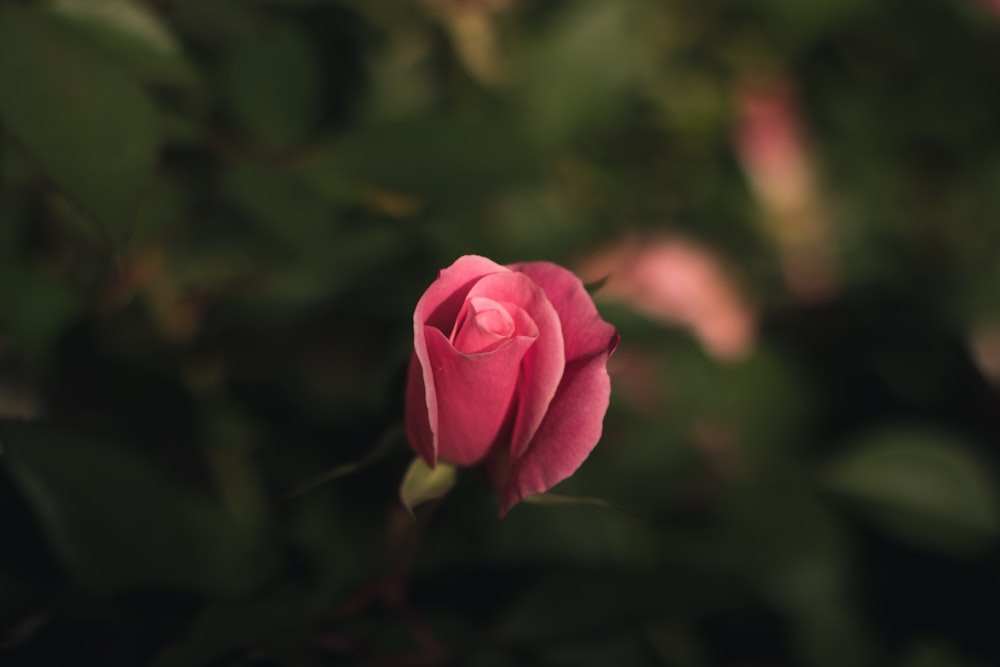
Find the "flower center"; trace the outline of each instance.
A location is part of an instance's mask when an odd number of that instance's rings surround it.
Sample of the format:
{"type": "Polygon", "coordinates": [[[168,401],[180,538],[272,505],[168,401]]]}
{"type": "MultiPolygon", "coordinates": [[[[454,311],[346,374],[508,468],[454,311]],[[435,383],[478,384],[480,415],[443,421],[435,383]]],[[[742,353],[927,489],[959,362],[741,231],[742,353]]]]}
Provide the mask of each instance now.
{"type": "Polygon", "coordinates": [[[516,328],[514,319],[505,304],[485,297],[473,297],[467,301],[457,321],[451,337],[452,344],[458,351],[468,354],[485,352],[494,348],[500,343],[515,334],[516,328]]]}
{"type": "Polygon", "coordinates": [[[498,336],[505,337],[512,335],[515,329],[513,319],[507,310],[500,303],[481,297],[471,298],[470,310],[474,312],[475,323],[481,332],[498,336]]]}

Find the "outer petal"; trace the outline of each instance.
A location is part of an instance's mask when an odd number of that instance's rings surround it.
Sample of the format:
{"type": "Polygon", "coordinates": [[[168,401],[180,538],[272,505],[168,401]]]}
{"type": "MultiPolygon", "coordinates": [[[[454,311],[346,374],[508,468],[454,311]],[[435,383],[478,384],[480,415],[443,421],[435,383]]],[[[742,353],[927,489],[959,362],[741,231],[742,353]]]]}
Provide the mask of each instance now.
{"type": "Polygon", "coordinates": [[[584,285],[576,275],[567,269],[549,262],[532,262],[510,265],[511,270],[525,274],[543,289],[558,314],[562,325],[567,364],[606,346],[610,339],[619,340],[615,327],[602,319],[584,285]]]}
{"type": "Polygon", "coordinates": [[[437,458],[433,435],[430,426],[422,368],[415,352],[411,356],[408,371],[405,400],[405,415],[406,431],[408,439],[414,449],[430,467],[434,467],[437,458]]]}
{"type": "Polygon", "coordinates": [[[498,301],[516,304],[530,316],[537,328],[537,341],[526,353],[518,370],[520,377],[516,391],[518,399],[517,414],[510,437],[509,450],[513,459],[526,449],[537,431],[555,396],[565,368],[565,353],[562,327],[558,313],[550,301],[544,289],[523,273],[509,273],[485,276],[469,292],[469,298],[484,296],[498,301]]]}
{"type": "Polygon", "coordinates": [[[614,327],[602,319],[580,280],[568,270],[550,263],[539,262],[511,266],[516,271],[523,272],[544,289],[561,319],[565,343],[566,368],[556,394],[533,440],[521,455],[511,457],[507,474],[499,490],[501,497],[501,515],[527,496],[546,491],[575,472],[599,441],[610,396],[610,381],[606,368],[607,360],[618,345],[619,337],[614,327]]]}
{"type": "Polygon", "coordinates": [[[429,355],[433,362],[433,373],[439,409],[437,416],[437,453],[440,458],[461,466],[477,464],[484,459],[509,425],[509,418],[512,412],[522,358],[536,340],[530,336],[514,336],[490,352],[478,354],[465,354],[456,350],[440,330],[425,326],[426,343],[429,355]]]}
{"type": "Polygon", "coordinates": [[[438,278],[425,292],[417,304],[414,314],[414,358],[411,362],[407,391],[406,410],[407,431],[412,445],[431,467],[436,463],[438,448],[438,398],[425,338],[425,324],[449,335],[470,288],[483,276],[499,272],[506,272],[510,270],[481,256],[468,255],[459,258],[449,267],[441,270],[438,278]],[[418,398],[422,386],[424,396],[423,411],[427,417],[425,430],[422,416],[413,413],[421,410],[418,398]],[[421,378],[414,378],[412,374],[419,370],[421,378]]]}

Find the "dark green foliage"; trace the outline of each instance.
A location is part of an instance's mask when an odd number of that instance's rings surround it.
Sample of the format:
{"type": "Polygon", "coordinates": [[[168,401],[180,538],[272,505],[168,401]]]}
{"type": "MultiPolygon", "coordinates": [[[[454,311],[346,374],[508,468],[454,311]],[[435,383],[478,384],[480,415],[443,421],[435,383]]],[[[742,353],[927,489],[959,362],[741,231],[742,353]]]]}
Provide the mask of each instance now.
{"type": "Polygon", "coordinates": [[[1000,662],[994,638],[1000,592],[1000,456],[1000,15],[985,1],[426,0],[55,0],[0,2],[0,665],[214,666],[313,665],[972,667],[1000,662]],[[411,457],[400,428],[414,304],[440,268],[467,252],[504,262],[549,260],[586,272],[603,315],[623,336],[611,366],[614,390],[602,442],[580,470],[541,501],[520,504],[502,521],[486,474],[462,469],[445,497],[425,491],[411,517],[398,497],[411,457]],[[772,78],[790,87],[818,210],[836,258],[837,287],[810,300],[797,291],[767,202],[738,143],[743,91],[772,78]],[[663,238],[691,240],[724,261],[754,316],[756,337],[743,357],[728,358],[687,330],[610,299],[622,268],[597,262],[663,238]]]}

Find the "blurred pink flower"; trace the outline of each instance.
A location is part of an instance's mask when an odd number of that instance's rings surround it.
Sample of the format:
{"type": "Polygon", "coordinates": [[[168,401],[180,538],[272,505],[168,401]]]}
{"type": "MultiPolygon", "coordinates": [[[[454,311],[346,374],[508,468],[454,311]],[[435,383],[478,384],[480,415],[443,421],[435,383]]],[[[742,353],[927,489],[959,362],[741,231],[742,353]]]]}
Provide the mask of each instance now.
{"type": "Polygon", "coordinates": [[[756,315],[739,291],[720,259],[708,249],[690,240],[668,237],[659,237],[640,241],[634,241],[590,259],[581,269],[585,277],[593,280],[608,279],[598,293],[598,299],[623,301],[649,318],[689,328],[708,353],[720,359],[739,359],[753,350],[756,315]]]}
{"type": "Polygon", "coordinates": [[[735,132],[735,146],[752,190],[760,205],[764,230],[775,242],[789,288],[796,296],[805,300],[822,299],[837,290],[838,274],[835,258],[836,253],[827,215],[817,184],[813,162],[806,142],[793,87],[787,80],[778,76],[743,84],[736,91],[737,118],[735,132]]]}
{"type": "Polygon", "coordinates": [[[737,141],[739,152],[755,190],[770,206],[787,209],[800,206],[811,190],[811,168],[806,157],[798,115],[793,93],[789,85],[783,82],[773,82],[766,84],[746,87],[739,92],[739,121],[737,141]]]}
{"type": "Polygon", "coordinates": [[[982,375],[995,385],[1000,385],[1000,323],[992,322],[977,325],[970,331],[967,341],[973,359],[982,375]]]}

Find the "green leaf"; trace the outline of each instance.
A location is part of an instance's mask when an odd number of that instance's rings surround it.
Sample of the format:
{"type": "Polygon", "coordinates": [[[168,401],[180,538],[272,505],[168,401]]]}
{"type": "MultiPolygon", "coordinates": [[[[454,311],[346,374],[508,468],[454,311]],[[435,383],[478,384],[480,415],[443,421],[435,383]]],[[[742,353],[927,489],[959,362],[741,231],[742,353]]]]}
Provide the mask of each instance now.
{"type": "Polygon", "coordinates": [[[234,162],[223,176],[223,191],[244,213],[277,239],[288,244],[296,244],[307,248],[316,242],[318,236],[328,232],[330,226],[330,207],[321,196],[294,174],[270,165],[247,162],[234,162]]]}
{"type": "Polygon", "coordinates": [[[166,83],[191,84],[197,80],[197,74],[190,62],[185,59],[180,45],[175,37],[158,15],[142,3],[131,0],[54,0],[49,7],[52,15],[79,29],[139,74],[153,81],[166,83]]]}
{"type": "Polygon", "coordinates": [[[0,422],[0,444],[3,463],[40,523],[57,554],[82,584],[99,591],[122,591],[143,588],[161,588],[220,594],[247,592],[271,574],[273,555],[256,535],[236,524],[220,505],[173,482],[142,459],[127,450],[99,441],[29,423],[0,422]]]}
{"type": "Polygon", "coordinates": [[[557,573],[550,573],[533,584],[524,588],[515,595],[502,617],[500,635],[517,641],[541,644],[554,641],[564,642],[613,635],[627,628],[634,628],[647,618],[677,604],[677,596],[671,599],[662,582],[632,573],[622,573],[603,570],[573,570],[565,568],[557,573]]]}
{"type": "Polygon", "coordinates": [[[280,26],[237,44],[229,54],[224,66],[223,85],[231,108],[237,119],[249,135],[270,147],[283,147],[303,141],[318,126],[322,76],[317,55],[302,32],[289,26],[280,26]]]}
{"type": "Polygon", "coordinates": [[[624,94],[637,77],[635,22],[628,2],[583,1],[571,4],[571,8],[553,28],[540,35],[523,64],[523,95],[529,122],[541,140],[559,142],[586,131],[615,111],[626,98],[624,94]]]}
{"type": "Polygon", "coordinates": [[[178,644],[164,651],[152,661],[151,667],[208,667],[226,662],[232,655],[266,646],[306,641],[305,636],[310,627],[310,611],[306,605],[275,602],[264,602],[235,607],[213,608],[207,610],[196,619],[186,637],[178,644]]]}
{"type": "Polygon", "coordinates": [[[917,431],[898,430],[870,436],[830,466],[827,482],[830,489],[855,502],[859,510],[888,533],[920,545],[952,552],[964,552],[980,547],[1000,534],[1000,515],[995,485],[984,467],[962,443],[950,436],[917,431]]]}
{"type": "Polygon", "coordinates": [[[117,244],[127,240],[141,192],[150,179],[157,158],[159,141],[154,108],[136,82],[126,75],[117,64],[89,48],[72,30],[25,7],[8,5],[0,8],[0,116],[0,126],[36,159],[53,182],[117,244]]]}
{"type": "Polygon", "coordinates": [[[405,508],[412,514],[415,507],[425,502],[444,496],[454,485],[456,481],[456,469],[453,465],[439,461],[433,469],[429,468],[421,457],[416,457],[408,468],[400,487],[400,498],[405,508]]]}
{"type": "Polygon", "coordinates": [[[902,667],[985,667],[986,662],[973,661],[962,655],[952,647],[938,640],[923,638],[916,641],[911,648],[907,651],[906,656],[901,663],[902,667]]]}
{"type": "Polygon", "coordinates": [[[543,505],[593,506],[624,513],[633,516],[638,516],[631,511],[599,498],[570,496],[547,493],[525,497],[523,502],[528,504],[543,505]]]}
{"type": "Polygon", "coordinates": [[[0,332],[11,335],[17,349],[34,360],[43,360],[58,337],[82,309],[80,296],[70,287],[28,265],[21,260],[0,256],[0,332]]]}
{"type": "Polygon", "coordinates": [[[387,456],[400,442],[405,436],[404,430],[401,425],[396,425],[387,431],[364,457],[358,460],[336,466],[324,473],[302,484],[287,494],[286,498],[290,499],[307,493],[331,481],[359,472],[387,456]]]}
{"type": "Polygon", "coordinates": [[[867,663],[860,654],[862,629],[856,622],[844,592],[850,589],[850,561],[847,535],[841,517],[811,485],[803,484],[800,475],[783,479],[773,477],[763,484],[735,488],[730,492],[717,525],[721,528],[713,542],[705,547],[704,555],[727,562],[721,569],[733,571],[786,620],[802,664],[820,667],[867,663]]]}
{"type": "Polygon", "coordinates": [[[463,201],[531,181],[539,175],[538,157],[521,132],[509,119],[500,117],[458,119],[442,115],[428,115],[395,122],[372,125],[335,139],[322,146],[304,165],[303,176],[319,191],[338,196],[352,184],[357,188],[373,188],[444,201],[463,201]]]}

